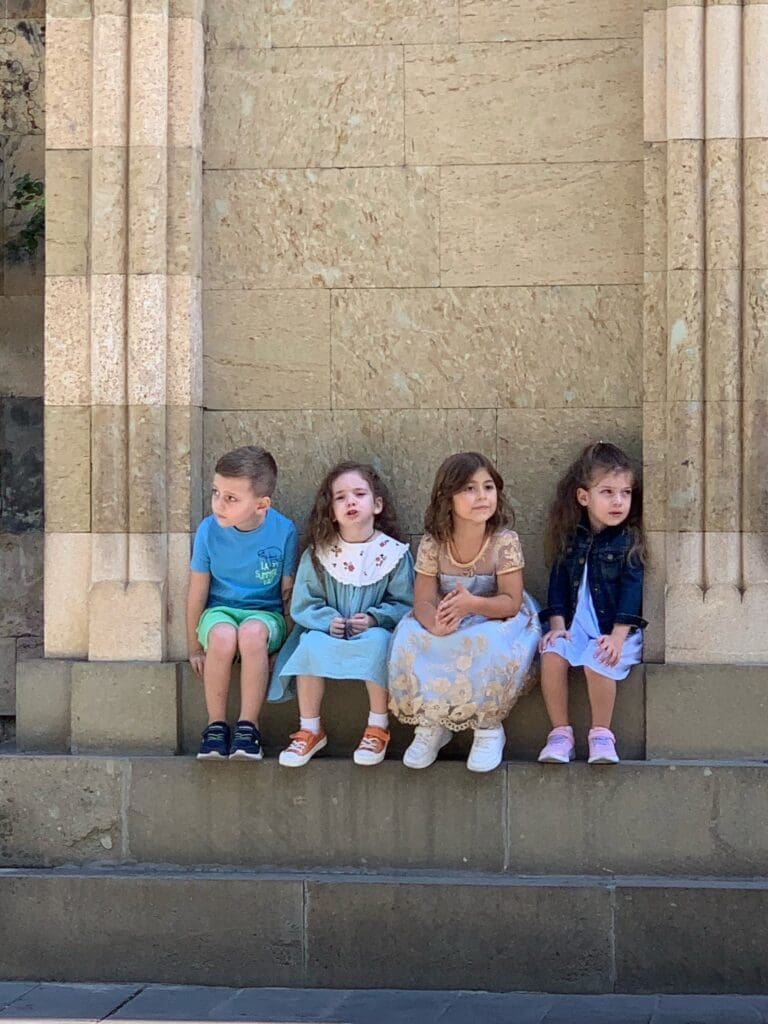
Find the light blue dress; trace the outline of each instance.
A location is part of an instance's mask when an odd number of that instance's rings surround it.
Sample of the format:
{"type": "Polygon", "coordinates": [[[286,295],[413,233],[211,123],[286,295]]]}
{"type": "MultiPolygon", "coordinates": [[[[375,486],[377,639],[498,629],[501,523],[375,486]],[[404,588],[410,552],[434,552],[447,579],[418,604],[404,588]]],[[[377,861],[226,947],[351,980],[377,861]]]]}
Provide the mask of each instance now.
{"type": "MultiPolygon", "coordinates": [[[[441,725],[453,731],[491,728],[500,724],[531,683],[530,670],[541,633],[536,601],[525,592],[520,612],[509,619],[491,619],[475,614],[464,617],[454,633],[437,637],[424,628],[412,614],[405,617],[395,631],[390,657],[390,709],[400,721],[416,725],[441,725]]],[[[523,556],[517,535],[512,530],[501,530],[489,540],[474,562],[464,566],[452,559],[448,549],[427,535],[421,542],[415,570],[437,576],[439,596],[445,595],[460,583],[477,596],[493,596],[498,593],[497,574],[523,569],[523,556]]]]}
{"type": "Polygon", "coordinates": [[[570,665],[587,667],[599,674],[617,681],[625,679],[633,665],[637,664],[642,660],[643,642],[643,631],[638,629],[628,635],[622,647],[620,659],[616,665],[608,666],[598,660],[599,650],[596,641],[601,634],[588,583],[588,569],[585,565],[577,597],[577,603],[573,620],[569,629],[570,639],[558,638],[547,647],[547,651],[553,651],[566,660],[570,665]]]}
{"type": "Polygon", "coordinates": [[[413,562],[408,545],[379,532],[371,540],[363,544],[351,544],[340,539],[327,551],[317,552],[322,567],[319,575],[308,550],[302,555],[297,572],[291,605],[291,615],[296,625],[278,655],[272,673],[268,699],[274,702],[290,699],[294,695],[296,675],[311,675],[335,679],[348,679],[369,681],[387,688],[387,658],[393,629],[413,605],[413,562]],[[347,618],[359,613],[371,614],[378,625],[348,638],[337,638],[329,635],[330,624],[338,615],[347,618]]]}

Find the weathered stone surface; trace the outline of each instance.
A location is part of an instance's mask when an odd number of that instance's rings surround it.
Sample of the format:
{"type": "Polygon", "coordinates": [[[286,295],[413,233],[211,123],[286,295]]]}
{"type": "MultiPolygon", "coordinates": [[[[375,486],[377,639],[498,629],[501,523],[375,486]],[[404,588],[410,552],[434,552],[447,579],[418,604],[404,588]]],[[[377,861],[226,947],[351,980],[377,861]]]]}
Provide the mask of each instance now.
{"type": "Polygon", "coordinates": [[[667,133],[668,140],[701,140],[704,136],[704,53],[704,12],[702,7],[688,6],[670,6],[666,20],[667,133]]]}
{"type": "Polygon", "coordinates": [[[53,532],[66,533],[89,532],[91,524],[91,410],[89,406],[56,407],[49,405],[45,407],[45,514],[47,528],[53,532]]]}
{"type": "Polygon", "coordinates": [[[704,198],[705,186],[704,143],[698,140],[674,140],[667,143],[667,207],[668,211],[667,264],[670,270],[686,269],[691,270],[705,268],[704,198]]]}
{"type": "Polygon", "coordinates": [[[763,270],[746,270],[743,275],[744,298],[743,313],[743,357],[744,361],[743,398],[746,402],[763,401],[768,394],[768,348],[765,342],[765,326],[768,321],[768,269],[763,270]]]}
{"type": "MultiPolygon", "coordinates": [[[[48,277],[45,298],[45,395],[47,404],[60,407],[86,405],[90,402],[90,379],[89,306],[88,281],[84,276],[72,277],[48,277]]],[[[42,341],[42,320],[39,326],[42,341]]],[[[42,351],[38,357],[42,364],[42,351]]]]}
{"type": "Polygon", "coordinates": [[[743,141],[744,159],[744,169],[743,173],[744,189],[744,266],[751,269],[768,269],[768,139],[747,139],[743,141]]]}
{"type": "Polygon", "coordinates": [[[743,441],[745,456],[742,481],[743,509],[741,528],[748,532],[765,534],[768,530],[768,493],[765,488],[768,477],[768,400],[745,402],[742,411],[743,441]]]}
{"type": "Polygon", "coordinates": [[[0,716],[14,716],[16,712],[15,702],[16,694],[16,638],[0,638],[0,716]]]}
{"type": "Polygon", "coordinates": [[[46,31],[46,107],[47,111],[46,142],[49,149],[64,150],[88,149],[91,142],[91,76],[82,72],[91,65],[92,55],[91,22],[80,18],[60,17],[48,17],[46,31]]]}
{"type": "Polygon", "coordinates": [[[202,363],[203,359],[202,330],[202,291],[200,279],[186,275],[168,276],[166,281],[168,318],[167,331],[166,383],[168,407],[199,407],[202,402],[202,363]]]}
{"type": "Polygon", "coordinates": [[[766,87],[766,68],[763,56],[768,45],[768,5],[761,3],[750,3],[745,9],[743,15],[743,84],[744,96],[743,119],[744,138],[768,138],[768,99],[766,87]]]}
{"type": "Polygon", "coordinates": [[[203,142],[204,48],[204,34],[202,25],[199,17],[184,17],[172,16],[169,22],[169,54],[168,75],[169,104],[168,113],[168,145],[174,147],[186,147],[200,150],[203,142]]]}
{"type": "Polygon", "coordinates": [[[14,534],[40,529],[42,525],[43,483],[42,461],[43,451],[43,404],[40,398],[0,397],[0,530],[14,534]]]}
{"type": "Polygon", "coordinates": [[[404,161],[403,138],[403,56],[401,47],[345,47],[335,49],[321,48],[215,51],[206,72],[208,116],[204,155],[207,168],[285,168],[401,165],[404,161]]]}
{"type": "Polygon", "coordinates": [[[148,405],[161,406],[166,402],[167,336],[167,279],[163,273],[148,274],[131,274],[128,278],[127,400],[129,404],[138,406],[148,405]]]}
{"type": "Polygon", "coordinates": [[[643,341],[643,397],[648,403],[655,404],[666,399],[667,358],[667,340],[668,336],[667,315],[667,274],[660,272],[646,272],[644,276],[642,337],[643,341]]]}
{"type": "Polygon", "coordinates": [[[208,54],[217,48],[263,47],[272,46],[269,31],[269,19],[265,10],[265,0],[260,0],[244,5],[238,0],[221,0],[216,5],[206,5],[205,13],[206,27],[205,45],[208,54]]]}
{"type": "Polygon", "coordinates": [[[742,403],[734,401],[709,401],[706,406],[705,429],[705,465],[706,469],[704,523],[705,531],[721,532],[726,531],[738,532],[741,525],[741,467],[733,452],[739,451],[742,421],[742,403]]]}
{"type": "Polygon", "coordinates": [[[581,41],[406,47],[405,80],[407,160],[416,164],[470,164],[638,160],[642,156],[641,91],[641,48],[639,40],[581,41]],[[567,94],[568,104],[559,100],[567,94]]]}
{"type": "Polygon", "coordinates": [[[43,394],[43,305],[39,298],[28,296],[11,296],[1,295],[0,300],[0,377],[2,394],[26,397],[37,397],[43,394]]]}
{"type": "Polygon", "coordinates": [[[709,401],[737,401],[741,398],[743,385],[740,353],[742,340],[741,326],[742,276],[740,270],[710,270],[706,278],[706,356],[707,370],[704,383],[704,396],[709,401]]]}
{"type": "MultiPolygon", "coordinates": [[[[668,496],[667,485],[667,435],[666,404],[662,402],[646,402],[643,406],[642,424],[643,430],[643,520],[646,530],[662,531],[666,529],[668,496]]],[[[676,467],[672,467],[673,474],[676,467]]]]}
{"type": "Polygon", "coordinates": [[[87,150],[48,150],[46,157],[46,244],[45,249],[46,271],[49,276],[70,276],[85,275],[87,271],[88,253],[90,154],[87,150]]]}
{"type": "Polygon", "coordinates": [[[352,0],[300,0],[287,4],[274,0],[264,0],[272,46],[278,47],[296,46],[367,45],[390,43],[417,43],[454,42],[458,40],[458,8],[451,0],[370,0],[363,9],[352,0]]]}
{"type": "Polygon", "coordinates": [[[359,169],[304,171],[211,171],[204,176],[204,206],[205,270],[207,288],[246,288],[435,286],[438,274],[438,171],[433,168],[363,168],[359,169]]]}
{"type": "Polygon", "coordinates": [[[93,274],[90,279],[91,293],[90,355],[91,377],[91,398],[94,408],[94,417],[98,406],[119,406],[126,404],[126,308],[127,280],[122,274],[93,274]]]}
{"type": "Polygon", "coordinates": [[[202,455],[202,410],[198,407],[168,406],[166,410],[166,475],[167,529],[173,532],[187,532],[196,527],[200,517],[201,473],[202,455]]]}
{"type": "Polygon", "coordinates": [[[665,143],[647,143],[644,147],[644,272],[661,272],[667,269],[667,148],[665,143]]]}
{"type": "MultiPolygon", "coordinates": [[[[108,664],[76,663],[72,670],[72,750],[76,753],[176,753],[178,742],[177,716],[178,698],[177,670],[174,664],[144,664],[111,660],[108,664]]],[[[120,623],[128,634],[132,632],[133,622],[120,623]]],[[[112,604],[112,614],[118,617],[122,611],[112,604]]],[[[109,588],[110,584],[103,582],[92,589],[109,588]]],[[[129,584],[138,593],[143,584],[129,584]]],[[[116,648],[111,656],[118,659],[121,653],[116,648]]],[[[148,615],[155,610],[148,608],[148,615]]]]}
{"type": "Polygon", "coordinates": [[[121,860],[124,856],[123,841],[122,788],[126,763],[107,759],[73,759],[66,757],[0,758],[0,779],[5,805],[0,832],[0,866],[43,867],[55,864],[121,860]]]}
{"type": "MultiPolygon", "coordinates": [[[[191,533],[168,533],[167,609],[167,657],[174,660],[184,660],[187,656],[186,619],[186,601],[192,540],[191,533]]],[[[199,499],[190,517],[195,525],[200,520],[199,499]]],[[[198,486],[197,495],[201,491],[198,486]]],[[[182,735],[180,746],[184,740],[182,735]]]]}
{"type": "Polygon", "coordinates": [[[128,524],[129,532],[143,533],[164,532],[167,527],[167,499],[168,487],[166,454],[167,436],[166,407],[162,406],[128,406],[128,524]]]}
{"type": "MultiPolygon", "coordinates": [[[[166,655],[166,585],[158,582],[117,580],[94,583],[89,589],[88,612],[87,654],[91,662],[134,659],[138,662],[162,662],[166,655]]],[[[176,753],[167,694],[160,708],[168,713],[162,721],[157,718],[150,698],[154,695],[148,691],[143,696],[134,719],[127,712],[124,716],[125,732],[117,737],[129,750],[143,749],[153,752],[176,753]],[[132,743],[133,727],[138,726],[138,740],[132,743]]],[[[102,749],[114,734],[96,734],[94,750],[102,749]]],[[[102,721],[96,727],[105,728],[102,721]]],[[[85,719],[85,725],[90,727],[90,722],[85,719]]]]}
{"type": "Polygon", "coordinates": [[[131,11],[130,69],[131,83],[129,139],[131,146],[166,146],[168,141],[168,27],[167,6],[162,9],[142,13],[131,11]]]}
{"type": "Polygon", "coordinates": [[[126,530],[128,523],[127,439],[128,435],[127,410],[125,406],[93,406],[90,411],[92,428],[91,445],[91,485],[92,489],[91,528],[94,533],[118,533],[126,530]]]}
{"type": "Polygon", "coordinates": [[[705,275],[701,270],[670,270],[667,276],[667,317],[668,331],[666,396],[672,401],[701,401],[704,396],[704,367],[705,333],[704,317],[705,275]]]}
{"type": "Polygon", "coordinates": [[[202,159],[200,151],[181,147],[173,147],[168,150],[168,176],[167,271],[169,275],[181,275],[200,276],[202,263],[202,159]]]}
{"type": "Polygon", "coordinates": [[[445,285],[496,285],[638,283],[642,272],[642,166],[641,162],[526,166],[442,168],[441,175],[441,283],[445,285]]]}
{"type": "Polygon", "coordinates": [[[547,511],[557,481],[570,463],[587,443],[600,439],[610,440],[629,452],[637,459],[640,454],[642,413],[640,408],[616,408],[596,409],[577,409],[540,410],[523,409],[499,410],[497,419],[498,441],[498,467],[505,480],[505,490],[516,512],[516,528],[523,533],[543,533],[547,511]]]}
{"type": "Polygon", "coordinates": [[[118,14],[99,11],[93,22],[93,148],[111,147],[126,147],[128,139],[129,93],[129,77],[128,72],[130,28],[127,12],[118,14]]]}
{"type": "Polygon", "coordinates": [[[639,288],[632,286],[572,287],[555,288],[490,288],[345,290],[332,295],[332,371],[334,408],[359,408],[363,394],[374,394],[377,408],[520,407],[554,407],[615,406],[618,394],[629,405],[640,404],[641,317],[639,288]],[[595,365],[613,365],[611,375],[595,376],[595,365]]]}
{"type": "Polygon", "coordinates": [[[741,662],[768,662],[768,642],[763,632],[755,630],[752,624],[768,614],[768,586],[765,582],[750,584],[743,588],[731,582],[721,583],[717,582],[705,590],[694,582],[668,585],[666,596],[666,655],[668,660],[688,664],[737,664],[741,662]]]}
{"type": "Polygon", "coordinates": [[[642,35],[641,6],[634,0],[612,0],[597,2],[593,0],[461,0],[461,42],[476,40],[587,39],[625,37],[638,37],[642,35]]]}
{"type": "Polygon", "coordinates": [[[17,668],[16,739],[18,749],[23,752],[44,751],[51,753],[68,753],[70,749],[71,693],[71,662],[54,660],[43,660],[39,658],[34,660],[19,661],[17,668]]]}
{"type": "Polygon", "coordinates": [[[720,4],[709,8],[706,14],[705,41],[705,132],[707,139],[735,139],[741,135],[742,94],[742,14],[738,5],[720,4]]]}
{"type": "Polygon", "coordinates": [[[88,599],[90,580],[91,552],[91,539],[88,533],[47,533],[45,539],[44,588],[45,608],[45,657],[77,658],[88,656],[88,599]]]}
{"type": "MultiPolygon", "coordinates": [[[[264,291],[209,291],[204,294],[204,349],[203,354],[204,404],[207,409],[330,409],[330,295],[316,290],[264,291]]],[[[365,388],[364,380],[358,380],[358,387],[365,388]]]]}
{"type": "Polygon", "coordinates": [[[667,525],[670,530],[681,531],[700,531],[703,525],[704,447],[704,403],[696,401],[674,401],[667,404],[667,435],[668,439],[667,458],[667,525]]]}
{"type": "Polygon", "coordinates": [[[127,243],[128,233],[126,210],[128,179],[127,166],[128,162],[127,151],[124,147],[103,146],[93,149],[91,170],[92,178],[91,217],[91,281],[95,291],[95,277],[123,274],[127,265],[128,249],[127,243]]]}
{"type": "Polygon", "coordinates": [[[128,204],[128,235],[130,242],[128,249],[128,272],[133,275],[160,275],[166,272],[167,183],[168,158],[165,146],[134,146],[129,149],[128,166],[129,183],[128,204]]]}
{"type": "Polygon", "coordinates": [[[649,143],[665,142],[667,138],[666,123],[666,14],[664,10],[646,9],[643,14],[643,106],[644,140],[649,143]]]}
{"type": "Polygon", "coordinates": [[[495,459],[495,412],[491,409],[407,410],[391,412],[385,422],[378,411],[361,409],[356,411],[322,412],[206,413],[204,419],[204,490],[208,487],[216,459],[224,452],[241,444],[256,443],[264,445],[273,453],[281,472],[274,504],[283,512],[303,523],[322,477],[337,460],[349,458],[372,462],[392,488],[402,526],[406,533],[422,533],[423,517],[437,466],[453,451],[480,450],[495,459]]]}
{"type": "Polygon", "coordinates": [[[440,883],[361,880],[346,882],[342,895],[331,879],[308,882],[307,930],[308,944],[307,982],[316,986],[366,985],[371,963],[375,961],[378,984],[387,987],[513,989],[518,988],[583,992],[604,990],[610,970],[609,929],[609,892],[597,887],[534,883],[503,886],[488,884],[452,884],[452,899],[446,900],[440,883]],[[370,928],[371,915],[399,922],[399,927],[385,930],[370,928]],[[556,918],[558,929],[550,928],[556,918]]]}

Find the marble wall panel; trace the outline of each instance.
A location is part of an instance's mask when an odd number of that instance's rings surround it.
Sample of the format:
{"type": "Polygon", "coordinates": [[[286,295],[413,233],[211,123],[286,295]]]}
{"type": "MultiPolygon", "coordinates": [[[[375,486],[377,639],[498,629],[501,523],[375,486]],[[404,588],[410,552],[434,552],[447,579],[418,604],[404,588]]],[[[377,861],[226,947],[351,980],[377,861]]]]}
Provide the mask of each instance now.
{"type": "Polygon", "coordinates": [[[291,0],[290,4],[282,0],[264,0],[272,45],[278,47],[382,44],[387,43],[432,43],[458,41],[459,4],[452,0],[367,0],[364,4],[357,0],[291,0]]]}
{"type": "Polygon", "coordinates": [[[274,454],[279,470],[278,488],[274,505],[302,526],[324,474],[339,460],[348,458],[373,463],[391,488],[405,533],[420,534],[423,529],[423,516],[436,470],[442,459],[459,450],[479,450],[496,459],[496,412],[491,409],[409,410],[383,412],[366,408],[352,411],[240,412],[206,413],[204,417],[204,493],[209,485],[216,459],[226,451],[243,444],[262,444],[274,454]]]}
{"type": "Polygon", "coordinates": [[[460,28],[462,41],[548,39],[584,39],[640,37],[642,33],[642,0],[462,0],[460,28]]]}
{"type": "Polygon", "coordinates": [[[238,171],[210,171],[204,175],[204,234],[206,241],[204,272],[208,289],[259,288],[435,286],[438,274],[438,170],[433,168],[362,168],[338,170],[238,171]]]}
{"type": "Polygon", "coordinates": [[[642,162],[623,163],[587,163],[485,167],[447,167],[441,169],[441,283],[445,285],[604,284],[638,283],[642,278],[643,233],[642,228],[642,162]]]}
{"type": "Polygon", "coordinates": [[[614,442],[639,460],[641,452],[642,428],[642,412],[641,408],[603,409],[580,408],[555,410],[519,409],[498,411],[498,465],[517,516],[517,529],[522,534],[542,535],[546,524],[547,511],[557,481],[585,445],[599,439],[614,442]]]}
{"type": "Polygon", "coordinates": [[[334,408],[363,408],[368,402],[380,408],[520,407],[531,408],[636,406],[641,402],[642,298],[639,286],[572,286],[557,288],[493,288],[344,290],[332,294],[332,375],[334,408]]]}
{"type": "Polygon", "coordinates": [[[212,51],[207,69],[206,124],[204,158],[206,166],[216,168],[292,168],[403,164],[403,55],[401,47],[353,47],[212,51]]]}
{"type": "Polygon", "coordinates": [[[325,291],[304,289],[295,291],[217,291],[204,293],[203,402],[207,409],[273,409],[330,408],[330,294],[325,291]]]}
{"type": "Polygon", "coordinates": [[[642,157],[642,80],[641,40],[576,41],[407,47],[405,52],[406,158],[414,164],[468,164],[598,160],[607,161],[636,160],[642,157]]]}

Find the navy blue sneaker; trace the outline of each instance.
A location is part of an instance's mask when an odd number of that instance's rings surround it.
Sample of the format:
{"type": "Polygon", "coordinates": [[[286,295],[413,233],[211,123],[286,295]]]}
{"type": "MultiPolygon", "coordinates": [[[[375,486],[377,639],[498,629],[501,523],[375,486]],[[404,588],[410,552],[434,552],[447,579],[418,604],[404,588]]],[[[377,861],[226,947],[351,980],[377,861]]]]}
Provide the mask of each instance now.
{"type": "Polygon", "coordinates": [[[242,720],[237,723],[231,745],[229,756],[230,760],[260,760],[264,757],[260,732],[253,722],[242,720]]]}
{"type": "Polygon", "coordinates": [[[197,756],[198,760],[223,760],[228,759],[230,743],[230,728],[226,722],[212,722],[203,730],[200,747],[197,756]]]}

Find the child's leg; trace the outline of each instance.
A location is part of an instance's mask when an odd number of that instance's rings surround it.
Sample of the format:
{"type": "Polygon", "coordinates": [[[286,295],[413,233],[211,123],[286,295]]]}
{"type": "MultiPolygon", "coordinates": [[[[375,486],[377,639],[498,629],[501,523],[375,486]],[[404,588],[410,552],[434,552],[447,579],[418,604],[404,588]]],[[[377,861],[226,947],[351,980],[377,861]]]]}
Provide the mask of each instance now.
{"type": "Polygon", "coordinates": [[[389,696],[388,689],[367,680],[366,685],[371,712],[380,715],[388,715],[388,700],[389,696]]]}
{"type": "Polygon", "coordinates": [[[291,743],[279,754],[279,764],[288,767],[299,767],[305,765],[313,756],[327,745],[327,738],[323,730],[320,715],[325,686],[324,678],[311,675],[297,675],[296,680],[300,719],[300,729],[291,735],[291,743]]]}
{"type": "Polygon", "coordinates": [[[551,651],[543,654],[541,658],[541,690],[553,729],[569,725],[568,698],[568,662],[558,654],[551,651]]]}
{"type": "Polygon", "coordinates": [[[370,708],[367,725],[360,743],[353,756],[354,763],[361,765],[375,765],[380,763],[384,760],[390,737],[388,726],[388,692],[386,688],[370,681],[366,681],[366,687],[368,695],[370,708]]]}
{"type": "Polygon", "coordinates": [[[325,688],[325,678],[311,675],[298,675],[296,679],[299,714],[302,719],[320,719],[322,702],[325,688]]]}
{"type": "Polygon", "coordinates": [[[592,718],[592,727],[610,729],[616,696],[616,681],[606,677],[585,666],[585,672],[592,718]]]}
{"type": "Polygon", "coordinates": [[[219,622],[214,625],[208,634],[206,654],[204,666],[204,690],[209,723],[227,720],[227,699],[229,691],[231,668],[237,649],[237,632],[234,625],[219,622]]]}
{"type": "Polygon", "coordinates": [[[264,622],[256,619],[249,619],[241,624],[237,632],[237,642],[241,658],[241,694],[240,719],[257,724],[259,716],[266,692],[268,679],[268,653],[269,631],[264,622]]]}

